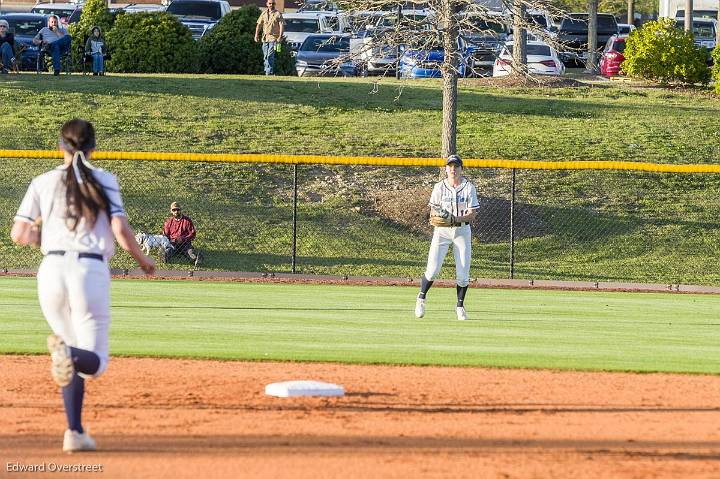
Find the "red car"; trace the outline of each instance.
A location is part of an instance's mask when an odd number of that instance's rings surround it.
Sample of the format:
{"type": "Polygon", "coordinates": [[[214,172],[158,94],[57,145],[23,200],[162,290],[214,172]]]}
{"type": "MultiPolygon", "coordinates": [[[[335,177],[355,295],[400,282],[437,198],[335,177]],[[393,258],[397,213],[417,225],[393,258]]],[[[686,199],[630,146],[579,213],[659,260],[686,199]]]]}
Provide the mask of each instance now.
{"type": "Polygon", "coordinates": [[[600,62],[600,71],[601,75],[608,77],[614,76],[622,74],[620,67],[621,63],[625,60],[623,54],[625,47],[626,36],[613,35],[607,42],[602,54],[600,62]]]}

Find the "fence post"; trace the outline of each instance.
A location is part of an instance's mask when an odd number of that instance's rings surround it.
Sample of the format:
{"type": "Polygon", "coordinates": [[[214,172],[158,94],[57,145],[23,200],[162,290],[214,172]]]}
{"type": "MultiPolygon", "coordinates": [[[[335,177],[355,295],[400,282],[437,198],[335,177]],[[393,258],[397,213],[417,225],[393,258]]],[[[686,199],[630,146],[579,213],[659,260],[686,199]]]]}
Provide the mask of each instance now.
{"type": "Polygon", "coordinates": [[[516,169],[512,168],[511,190],[510,213],[510,279],[514,279],[515,246],[515,235],[514,231],[515,209],[516,181],[516,169]]]}
{"type": "Polygon", "coordinates": [[[291,269],[291,273],[296,273],[296,258],[297,236],[297,209],[298,187],[298,166],[295,162],[293,165],[293,203],[292,226],[292,246],[291,269]]]}

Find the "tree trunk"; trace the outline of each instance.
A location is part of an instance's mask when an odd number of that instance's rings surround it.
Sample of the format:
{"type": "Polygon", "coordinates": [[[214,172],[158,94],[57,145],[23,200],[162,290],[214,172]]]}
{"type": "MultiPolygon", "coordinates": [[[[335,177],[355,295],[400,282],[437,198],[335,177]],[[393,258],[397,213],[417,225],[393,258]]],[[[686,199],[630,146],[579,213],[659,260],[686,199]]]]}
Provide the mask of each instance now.
{"type": "Polygon", "coordinates": [[[526,72],[527,57],[527,40],[526,29],[523,27],[526,8],[524,3],[518,0],[513,3],[513,70],[514,74],[523,74],[526,72]]]}
{"type": "Polygon", "coordinates": [[[693,0],[685,0],[684,27],[684,31],[692,32],[693,16],[694,15],[693,8],[693,0]]]}
{"type": "Polygon", "coordinates": [[[597,14],[598,0],[589,0],[588,29],[588,55],[586,67],[586,72],[593,74],[598,74],[597,61],[597,14]]]}
{"type": "Polygon", "coordinates": [[[444,57],[442,69],[443,81],[443,113],[442,136],[442,157],[446,159],[449,155],[456,154],[457,116],[457,93],[459,54],[457,45],[458,41],[458,29],[452,16],[454,10],[452,0],[443,0],[442,5],[442,30],[444,50],[444,57]]]}
{"type": "Polygon", "coordinates": [[[627,16],[627,23],[631,25],[634,25],[634,0],[627,0],[627,7],[628,11],[627,16]]]}

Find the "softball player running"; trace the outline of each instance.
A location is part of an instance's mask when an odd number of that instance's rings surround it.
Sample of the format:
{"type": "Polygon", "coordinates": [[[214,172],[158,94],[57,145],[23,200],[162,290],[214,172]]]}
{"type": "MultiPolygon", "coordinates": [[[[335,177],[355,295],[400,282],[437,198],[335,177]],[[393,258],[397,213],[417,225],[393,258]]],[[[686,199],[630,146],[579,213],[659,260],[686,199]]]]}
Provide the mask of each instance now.
{"type": "Polygon", "coordinates": [[[128,223],[116,177],[110,173],[94,167],[88,161],[96,146],[94,127],[86,121],[74,118],[61,129],[60,148],[64,155],[64,164],[33,179],[18,210],[11,233],[12,240],[19,245],[39,246],[45,256],[39,268],[37,276],[39,300],[42,311],[54,334],[48,337],[48,348],[51,354],[51,376],[61,388],[68,425],[64,435],[63,450],[69,452],[96,449],[95,442],[83,428],[81,418],[85,379],[99,376],[107,367],[109,358],[108,335],[110,324],[110,274],[108,262],[115,252],[115,240],[134,257],[145,273],[154,274],[155,266],[153,260],[143,254],[128,223]]]}
{"type": "Polygon", "coordinates": [[[421,289],[416,301],[415,316],[421,319],[425,313],[425,301],[427,293],[440,270],[450,245],[452,245],[456,265],[457,299],[456,313],[458,320],[467,320],[467,315],[464,305],[464,299],[468,287],[471,256],[471,232],[470,223],[476,215],[479,205],[475,186],[462,176],[463,163],[459,155],[452,155],[447,158],[445,169],[448,178],[435,184],[429,203],[431,209],[430,222],[435,228],[428,256],[427,268],[422,278],[421,289]]]}

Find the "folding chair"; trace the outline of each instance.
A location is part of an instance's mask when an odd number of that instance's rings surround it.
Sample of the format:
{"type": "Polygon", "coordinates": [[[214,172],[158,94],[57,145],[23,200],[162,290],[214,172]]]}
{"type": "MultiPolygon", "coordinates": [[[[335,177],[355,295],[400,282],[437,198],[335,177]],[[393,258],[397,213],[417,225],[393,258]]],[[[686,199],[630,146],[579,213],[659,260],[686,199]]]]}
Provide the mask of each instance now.
{"type": "MultiPolygon", "coordinates": [[[[36,73],[38,74],[44,71],[47,72],[52,64],[52,55],[48,43],[43,42],[40,47],[37,58],[36,67],[36,73]]],[[[72,52],[70,47],[66,52],[62,53],[60,58],[61,68],[66,74],[70,74],[72,69],[72,52]]]]}
{"type": "Polygon", "coordinates": [[[20,43],[18,47],[18,42],[15,42],[16,47],[15,49],[15,55],[14,60],[11,64],[10,72],[15,74],[19,74],[19,68],[22,61],[22,56],[25,51],[28,47],[26,44],[21,44],[20,43]]]}
{"type": "Polygon", "coordinates": [[[78,46],[78,57],[81,64],[82,76],[87,74],[92,73],[92,62],[93,60],[91,52],[85,50],[84,44],[78,46]]]}

